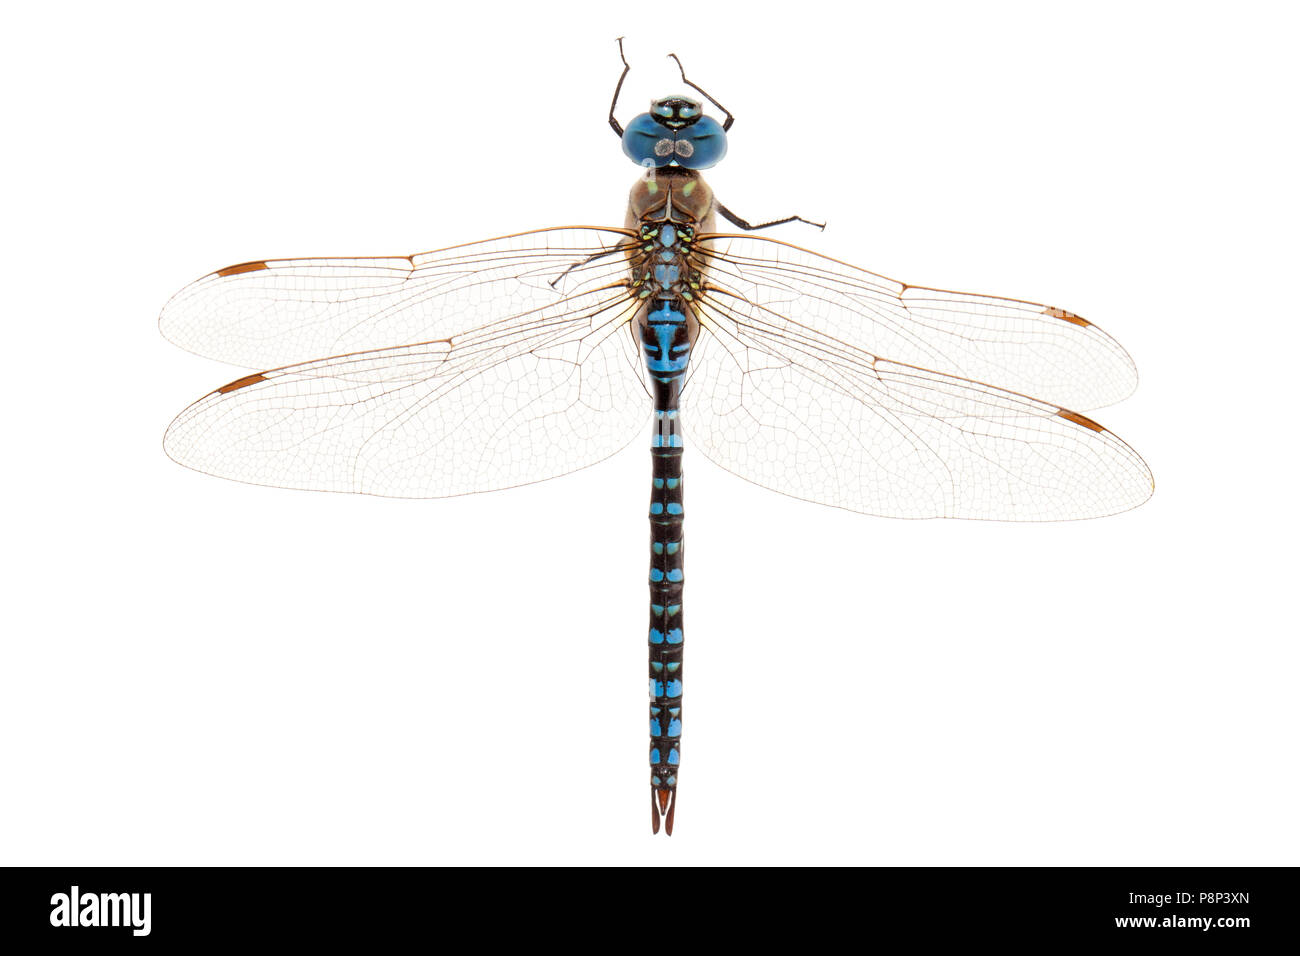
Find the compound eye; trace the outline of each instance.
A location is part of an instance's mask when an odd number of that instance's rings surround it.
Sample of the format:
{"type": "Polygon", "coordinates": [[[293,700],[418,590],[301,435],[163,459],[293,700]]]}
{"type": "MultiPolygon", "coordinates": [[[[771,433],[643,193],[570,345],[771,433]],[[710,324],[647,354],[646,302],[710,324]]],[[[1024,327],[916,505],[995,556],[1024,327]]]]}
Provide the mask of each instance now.
{"type": "Polygon", "coordinates": [[[678,132],[676,139],[675,159],[679,165],[692,169],[704,169],[714,166],[725,156],[727,148],[726,135],[720,123],[709,117],[701,117],[692,125],[678,132]]]}
{"type": "Polygon", "coordinates": [[[625,155],[641,166],[664,167],[675,160],[673,134],[649,113],[644,113],[637,116],[626,125],[622,140],[622,147],[625,155]]]}

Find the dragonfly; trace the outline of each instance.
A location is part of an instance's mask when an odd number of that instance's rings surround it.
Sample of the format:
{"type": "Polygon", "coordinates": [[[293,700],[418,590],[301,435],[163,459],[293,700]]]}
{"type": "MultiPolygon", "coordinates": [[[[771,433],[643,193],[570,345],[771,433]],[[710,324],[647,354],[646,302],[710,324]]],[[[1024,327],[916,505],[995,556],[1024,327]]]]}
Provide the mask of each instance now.
{"type": "Polygon", "coordinates": [[[619,452],[649,428],[652,463],[648,631],[651,823],[673,833],[682,748],[684,543],[683,456],[686,444],[743,479],[786,495],[873,516],[1047,521],[1099,517],[1135,508],[1153,494],[1152,474],[1136,451],[1084,413],[1128,397],[1137,385],[1136,368],[1124,348],[1092,322],[1062,308],[1010,298],[956,292],[898,281],[754,232],[802,219],[798,215],[753,225],[720,204],[700,173],[723,159],[734,116],[679,69],[690,94],[661,97],[624,127],[615,116],[629,65],[619,42],[622,67],[608,115],[625,155],[640,167],[623,225],[543,228],[413,255],[352,258],[292,258],[249,261],[217,270],[184,287],[163,307],[159,327],[166,338],[189,351],[255,370],[208,393],[181,412],[165,433],[164,451],[181,465],[226,479],[287,488],[427,499],[498,490],[575,472],[619,452]],[[737,231],[718,231],[719,216],[737,231]],[[705,100],[723,115],[705,115],[705,100]]]}

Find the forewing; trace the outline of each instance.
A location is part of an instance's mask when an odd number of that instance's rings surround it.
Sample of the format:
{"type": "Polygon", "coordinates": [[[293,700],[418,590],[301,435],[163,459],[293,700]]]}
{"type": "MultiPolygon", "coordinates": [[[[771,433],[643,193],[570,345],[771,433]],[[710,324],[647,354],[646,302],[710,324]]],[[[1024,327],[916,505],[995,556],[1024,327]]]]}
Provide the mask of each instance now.
{"type": "Polygon", "coordinates": [[[249,262],[219,270],[186,286],[165,305],[159,320],[161,333],[173,343],[197,354],[249,368],[272,368],[315,358],[444,339],[502,317],[533,312],[617,280],[626,274],[627,264],[619,246],[628,240],[625,231],[569,226],[523,233],[406,257],[279,259],[249,262]]]}
{"type": "Polygon", "coordinates": [[[903,283],[776,240],[750,236],[717,235],[710,240],[709,282],[754,306],[781,314],[789,321],[855,349],[896,362],[987,383],[1074,409],[1093,409],[1117,402],[1132,393],[1138,380],[1132,359],[1114,339],[1082,317],[1055,307],[1007,298],[946,291],[903,283]]]}

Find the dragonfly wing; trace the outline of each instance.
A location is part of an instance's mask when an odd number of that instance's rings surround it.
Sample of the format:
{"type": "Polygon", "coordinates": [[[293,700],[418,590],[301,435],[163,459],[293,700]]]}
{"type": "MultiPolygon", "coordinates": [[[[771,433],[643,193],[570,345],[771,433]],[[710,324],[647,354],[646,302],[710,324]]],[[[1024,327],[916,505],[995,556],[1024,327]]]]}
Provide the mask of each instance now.
{"type": "Polygon", "coordinates": [[[710,240],[709,281],[737,299],[779,313],[797,325],[808,325],[850,347],[899,362],[999,386],[1074,409],[1095,409],[1126,398],[1137,386],[1137,373],[1131,358],[1115,340],[1087,320],[1059,308],[1014,299],[946,291],[899,282],[776,240],[750,236],[717,235],[710,240]]]}
{"type": "Polygon", "coordinates": [[[1151,496],[1153,478],[1142,459],[1115,435],[1081,415],[1024,395],[932,370],[880,358],[770,312],[711,293],[697,307],[701,326],[682,396],[683,422],[689,441],[719,465],[755,483],[795,497],[875,515],[916,518],[953,517],[1013,520],[1058,520],[1101,516],[1133,508],[1151,496]]]}
{"type": "Polygon", "coordinates": [[[244,263],[209,274],[182,289],[165,306],[158,321],[163,335],[178,346],[207,357],[249,368],[271,368],[320,357],[443,339],[501,316],[523,314],[620,279],[628,269],[622,253],[609,254],[629,238],[626,232],[586,226],[533,231],[406,257],[277,259],[244,263]]]}
{"type": "Polygon", "coordinates": [[[578,470],[618,451],[643,430],[649,409],[636,343],[626,324],[637,306],[624,289],[595,292],[446,339],[319,360],[246,376],[201,398],[178,416],[166,433],[164,448],[177,462],[208,474],[257,484],[402,497],[438,497],[512,487],[578,470]]]}

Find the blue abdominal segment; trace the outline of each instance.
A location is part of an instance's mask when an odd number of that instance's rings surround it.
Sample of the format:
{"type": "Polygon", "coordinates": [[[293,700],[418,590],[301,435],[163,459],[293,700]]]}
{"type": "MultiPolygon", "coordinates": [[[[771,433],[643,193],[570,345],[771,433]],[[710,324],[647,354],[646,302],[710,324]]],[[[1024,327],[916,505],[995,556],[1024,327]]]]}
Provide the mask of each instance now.
{"type": "MultiPolygon", "coordinates": [[[[690,324],[681,280],[685,270],[684,242],[689,242],[690,232],[667,221],[643,232],[644,252],[652,262],[641,328],[641,340],[654,400],[654,426],[651,444],[653,471],[649,513],[651,533],[649,650],[652,822],[657,830],[661,813],[673,804],[680,757],[683,631],[682,621],[683,557],[683,488],[681,464],[683,451],[679,399],[691,352],[690,324]]],[[[667,827],[671,833],[672,812],[666,813],[667,827]]]]}
{"type": "MultiPolygon", "coordinates": [[[[689,360],[690,344],[687,335],[686,316],[668,302],[661,300],[656,304],[660,307],[648,315],[648,331],[654,335],[653,342],[645,342],[647,369],[661,382],[684,374],[689,360]]],[[[656,417],[669,414],[666,410],[656,409],[656,417]]]]}

